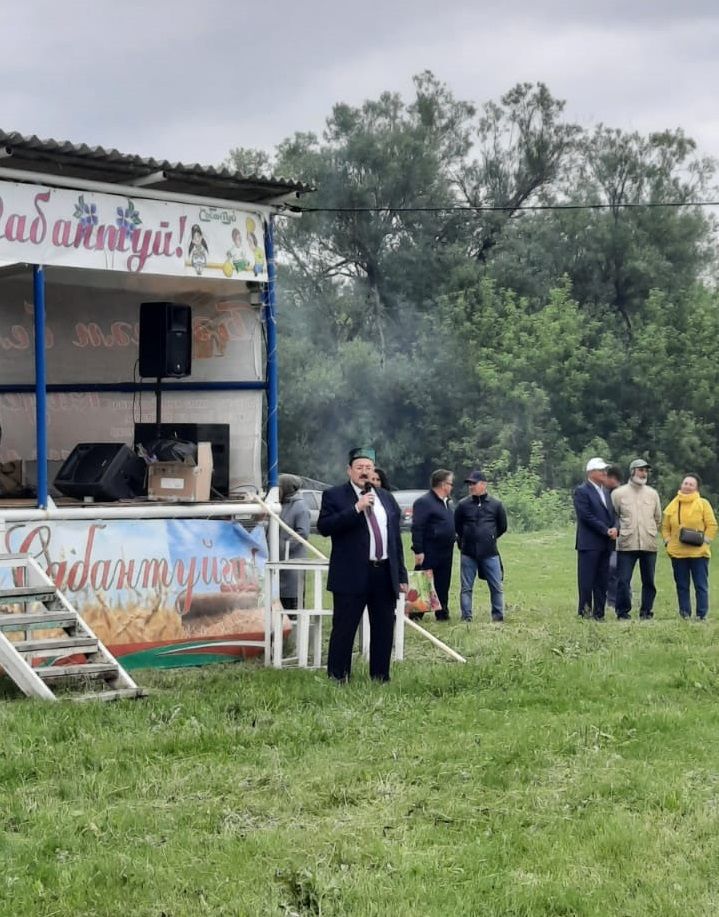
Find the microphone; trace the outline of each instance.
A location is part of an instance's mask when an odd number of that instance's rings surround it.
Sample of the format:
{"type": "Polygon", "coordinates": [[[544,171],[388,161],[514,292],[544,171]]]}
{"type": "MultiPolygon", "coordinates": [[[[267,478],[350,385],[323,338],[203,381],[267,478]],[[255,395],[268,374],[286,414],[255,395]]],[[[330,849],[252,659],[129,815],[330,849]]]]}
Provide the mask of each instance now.
{"type": "Polygon", "coordinates": [[[369,480],[367,480],[364,485],[363,488],[362,493],[365,494],[369,493],[373,490],[373,486],[369,480]]]}

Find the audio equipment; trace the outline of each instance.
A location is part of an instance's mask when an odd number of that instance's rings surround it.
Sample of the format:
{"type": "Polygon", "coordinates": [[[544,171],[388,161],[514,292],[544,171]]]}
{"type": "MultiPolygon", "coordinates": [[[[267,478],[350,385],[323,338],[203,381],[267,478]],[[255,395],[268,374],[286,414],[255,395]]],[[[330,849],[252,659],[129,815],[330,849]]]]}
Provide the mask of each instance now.
{"type": "Polygon", "coordinates": [[[139,377],[152,377],[156,378],[175,377],[180,378],[190,375],[192,359],[192,329],[191,306],[170,302],[144,302],[140,307],[139,342],[139,377]]]}
{"type": "Polygon", "coordinates": [[[76,446],[60,468],[54,480],[54,486],[62,494],[80,499],[90,497],[98,501],[112,501],[132,498],[145,493],[146,466],[144,460],[134,453],[127,445],[120,443],[81,443],[76,446]]]}

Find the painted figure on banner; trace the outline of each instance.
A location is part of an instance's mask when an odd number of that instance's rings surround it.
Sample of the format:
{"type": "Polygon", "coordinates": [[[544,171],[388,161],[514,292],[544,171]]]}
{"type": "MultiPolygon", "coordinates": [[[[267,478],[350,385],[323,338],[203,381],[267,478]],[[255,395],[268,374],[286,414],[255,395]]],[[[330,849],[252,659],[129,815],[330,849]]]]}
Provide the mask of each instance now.
{"type": "Polygon", "coordinates": [[[227,260],[224,266],[224,273],[228,276],[232,276],[232,272],[241,273],[252,269],[251,263],[248,257],[247,249],[244,244],[241,230],[237,227],[234,227],[231,234],[232,240],[232,246],[227,252],[227,260]]]}
{"type": "Polygon", "coordinates": [[[207,266],[209,249],[201,228],[198,224],[193,224],[191,231],[191,241],[188,250],[188,256],[190,259],[190,263],[199,277],[207,266]]]}
{"type": "Polygon", "coordinates": [[[253,272],[257,275],[261,274],[264,270],[265,256],[255,231],[256,227],[255,220],[251,217],[247,217],[246,221],[247,237],[248,245],[254,261],[253,272]]]}

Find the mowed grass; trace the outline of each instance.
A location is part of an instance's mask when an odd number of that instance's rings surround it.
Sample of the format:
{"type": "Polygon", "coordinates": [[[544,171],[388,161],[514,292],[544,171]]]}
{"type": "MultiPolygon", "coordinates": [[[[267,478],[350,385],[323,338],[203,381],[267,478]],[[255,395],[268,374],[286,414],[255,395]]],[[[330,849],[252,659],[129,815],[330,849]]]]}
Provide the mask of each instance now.
{"type": "Polygon", "coordinates": [[[390,685],[371,684],[361,661],[349,686],[331,686],[321,671],[267,671],[255,664],[136,674],[153,693],[143,701],[103,705],[45,704],[20,699],[6,686],[0,704],[2,755],[0,762],[0,914],[5,915],[342,915],[711,915],[719,913],[719,675],[716,604],[705,624],[678,620],[668,559],[660,557],[655,621],[585,623],[576,617],[575,556],[571,532],[506,536],[503,543],[508,611],[505,625],[491,625],[486,585],[477,583],[474,624],[459,624],[455,591],[452,623],[426,625],[467,657],[466,666],[452,662],[408,630],[406,662],[396,665],[390,685]]]}

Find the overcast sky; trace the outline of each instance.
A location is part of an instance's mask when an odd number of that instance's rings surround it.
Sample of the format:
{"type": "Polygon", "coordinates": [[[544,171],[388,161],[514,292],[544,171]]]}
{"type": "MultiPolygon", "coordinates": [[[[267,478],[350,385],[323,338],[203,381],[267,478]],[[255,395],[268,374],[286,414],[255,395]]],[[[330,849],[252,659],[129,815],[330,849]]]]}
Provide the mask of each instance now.
{"type": "Polygon", "coordinates": [[[352,4],[336,0],[233,0],[143,0],[139,2],[28,0],[8,6],[3,18],[0,69],[0,128],[189,163],[220,164],[234,145],[269,149],[295,131],[320,131],[335,101],[358,104],[386,89],[410,95],[412,75],[429,68],[461,98],[480,104],[498,98],[518,81],[544,81],[554,95],[567,101],[567,116],[589,128],[597,123],[645,132],[681,126],[698,144],[701,153],[719,158],[719,3],[700,0],[612,0],[566,3],[559,0],[404,0],[368,0],[352,4]]]}

